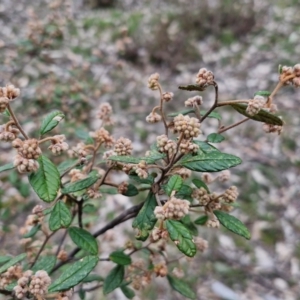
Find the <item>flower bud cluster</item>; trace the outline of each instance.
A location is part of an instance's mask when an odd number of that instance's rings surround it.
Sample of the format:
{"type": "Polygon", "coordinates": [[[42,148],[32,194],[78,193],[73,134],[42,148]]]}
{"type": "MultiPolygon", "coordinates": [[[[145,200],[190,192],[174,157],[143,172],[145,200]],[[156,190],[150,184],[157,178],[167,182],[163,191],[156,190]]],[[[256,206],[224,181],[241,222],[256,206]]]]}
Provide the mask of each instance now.
{"type": "Polygon", "coordinates": [[[0,97],[0,113],[3,113],[6,109],[9,102],[9,99],[5,97],[0,97]]]}
{"type": "Polygon", "coordinates": [[[208,241],[200,237],[196,237],[194,240],[194,242],[196,246],[199,251],[204,252],[208,247],[208,241]]]}
{"type": "Polygon", "coordinates": [[[157,123],[161,121],[162,119],[161,115],[160,115],[154,111],[153,113],[153,111],[146,117],[146,121],[149,123],[157,123]]]}
{"type": "Polygon", "coordinates": [[[285,81],[285,85],[286,84],[294,85],[296,87],[300,87],[300,64],[296,64],[294,67],[284,66],[283,65],[282,70],[281,77],[285,78],[290,76],[294,78],[288,79],[290,80],[285,81]],[[293,75],[295,76],[291,76],[292,75],[293,75]]]}
{"type": "Polygon", "coordinates": [[[180,176],[183,180],[185,180],[189,178],[190,178],[191,174],[192,174],[191,170],[188,169],[184,167],[180,167],[182,168],[177,168],[173,169],[171,174],[175,174],[180,176]]]}
{"type": "Polygon", "coordinates": [[[267,133],[278,133],[276,134],[280,135],[283,129],[283,127],[278,125],[268,124],[264,123],[266,124],[263,124],[263,130],[267,133]]]}
{"type": "Polygon", "coordinates": [[[212,84],[214,80],[214,74],[210,71],[205,68],[201,68],[198,73],[196,77],[196,83],[200,85],[200,86],[204,86],[212,84]]]}
{"type": "Polygon", "coordinates": [[[174,133],[182,133],[184,138],[187,139],[191,138],[196,137],[201,133],[200,128],[200,124],[198,119],[193,117],[189,117],[188,115],[182,116],[184,115],[180,114],[174,118],[174,133]]]}
{"type": "Polygon", "coordinates": [[[160,263],[156,265],[155,264],[153,270],[157,277],[164,277],[168,274],[168,270],[166,264],[164,263],[160,263]]]}
{"type": "Polygon", "coordinates": [[[48,288],[51,282],[51,279],[46,271],[42,270],[38,270],[31,278],[30,284],[29,287],[29,292],[35,296],[42,296],[46,294],[48,290],[48,288]]]}
{"type": "Polygon", "coordinates": [[[108,103],[104,103],[100,104],[97,114],[97,117],[103,121],[106,125],[112,125],[113,123],[111,116],[113,111],[111,105],[108,103]]]}
{"type": "Polygon", "coordinates": [[[20,95],[20,89],[16,88],[15,87],[14,85],[10,84],[9,84],[5,86],[7,87],[0,87],[0,99],[5,98],[10,99],[8,100],[12,100],[14,99],[20,95]]]}
{"type": "Polygon", "coordinates": [[[190,153],[195,154],[199,151],[199,146],[197,144],[190,142],[192,141],[186,140],[182,140],[179,146],[179,150],[182,154],[186,154],[190,153]]]}
{"type": "Polygon", "coordinates": [[[20,278],[22,274],[22,267],[18,265],[14,265],[14,266],[9,267],[5,273],[0,274],[0,289],[3,289],[8,285],[14,280],[20,278]]]}
{"type": "Polygon", "coordinates": [[[215,179],[210,173],[203,173],[201,177],[202,180],[207,184],[211,184],[215,179]]]}
{"type": "Polygon", "coordinates": [[[166,92],[162,94],[162,100],[166,102],[170,102],[173,98],[174,94],[171,92],[166,92]]]}
{"type": "Polygon", "coordinates": [[[73,169],[69,171],[69,175],[71,176],[70,182],[75,182],[83,179],[86,178],[87,175],[82,173],[81,170],[77,169],[73,169]]]}
{"type": "Polygon", "coordinates": [[[17,284],[14,288],[14,290],[16,298],[21,299],[25,296],[28,291],[28,284],[30,280],[33,273],[31,270],[28,270],[24,272],[17,282],[17,284]]]}
{"type": "Polygon", "coordinates": [[[39,166],[39,162],[33,159],[29,159],[25,158],[18,154],[17,154],[15,158],[13,163],[14,165],[20,173],[24,173],[35,172],[38,170],[39,166]]]}
{"type": "Polygon", "coordinates": [[[51,140],[52,144],[47,148],[55,155],[59,155],[63,153],[61,152],[67,151],[69,147],[67,143],[63,141],[66,139],[65,136],[66,135],[55,135],[57,136],[53,136],[51,140]]]}
{"type": "Polygon", "coordinates": [[[12,141],[16,139],[19,133],[19,130],[17,128],[13,128],[12,126],[5,127],[7,126],[3,126],[1,129],[0,136],[0,140],[10,142],[8,141],[12,141]]]}
{"type": "Polygon", "coordinates": [[[17,149],[19,155],[27,159],[38,159],[42,152],[39,146],[39,143],[37,139],[30,139],[22,141],[21,139],[17,138],[12,142],[12,146],[17,149]]]}
{"type": "Polygon", "coordinates": [[[222,200],[226,202],[227,203],[232,203],[236,201],[239,193],[238,192],[237,188],[236,186],[232,186],[229,188],[223,193],[222,200]]]}
{"type": "Polygon", "coordinates": [[[206,225],[205,223],[206,227],[213,228],[218,228],[220,227],[220,223],[218,219],[214,218],[213,219],[209,219],[206,223],[206,225]]]}
{"type": "Polygon", "coordinates": [[[153,90],[157,90],[159,86],[159,81],[158,83],[159,78],[159,74],[157,73],[155,73],[151,75],[148,80],[148,87],[153,90]]]}
{"type": "Polygon", "coordinates": [[[131,140],[126,138],[120,137],[116,142],[115,144],[114,151],[117,155],[122,156],[131,155],[133,149],[131,140]]]}
{"type": "Polygon", "coordinates": [[[195,96],[190,98],[189,98],[183,103],[185,103],[185,107],[193,107],[202,105],[203,101],[201,96],[195,96]]]}
{"type": "Polygon", "coordinates": [[[57,259],[61,260],[62,261],[66,261],[68,259],[68,255],[66,251],[62,249],[61,249],[57,255],[57,259]]]}
{"type": "Polygon", "coordinates": [[[90,199],[97,199],[102,197],[102,195],[99,191],[95,191],[93,188],[89,188],[87,191],[87,194],[90,199]]]}
{"type": "Polygon", "coordinates": [[[250,116],[253,116],[259,113],[260,109],[263,108],[266,102],[266,100],[263,96],[257,95],[255,97],[248,102],[248,105],[246,111],[250,116]]]}
{"type": "Polygon", "coordinates": [[[167,239],[169,235],[167,230],[166,229],[162,229],[155,227],[152,231],[150,236],[151,242],[156,242],[161,239],[167,240],[165,239],[167,239]]]}
{"type": "Polygon", "coordinates": [[[161,153],[165,153],[169,154],[169,156],[173,155],[176,152],[177,146],[176,142],[172,140],[169,140],[167,136],[165,135],[161,135],[157,137],[157,145],[158,149],[161,153]]]}
{"type": "Polygon", "coordinates": [[[101,144],[104,143],[105,147],[108,148],[112,147],[115,141],[113,137],[110,135],[108,131],[103,128],[101,128],[93,132],[89,132],[90,137],[92,137],[96,142],[101,144]]]}
{"type": "Polygon", "coordinates": [[[147,166],[146,162],[142,160],[142,161],[138,162],[140,163],[136,165],[138,166],[134,166],[134,169],[138,176],[139,177],[143,179],[146,179],[148,177],[147,166]]]}
{"type": "Polygon", "coordinates": [[[171,199],[165,203],[164,206],[157,206],[154,211],[154,213],[157,219],[165,220],[166,219],[173,219],[178,220],[188,214],[189,210],[190,202],[186,200],[178,199],[173,196],[173,197],[169,198],[171,199]]]}
{"type": "Polygon", "coordinates": [[[222,173],[218,175],[218,180],[221,182],[225,182],[229,180],[230,179],[230,175],[231,175],[229,170],[225,170],[221,172],[222,173]]]}
{"type": "Polygon", "coordinates": [[[73,158],[75,157],[79,157],[84,158],[88,155],[88,153],[85,147],[87,146],[83,143],[81,142],[79,143],[74,147],[72,147],[72,149],[68,151],[69,156],[73,158]]]}
{"type": "Polygon", "coordinates": [[[128,182],[123,181],[122,183],[118,185],[118,193],[121,194],[125,194],[127,192],[128,188],[128,182]]]}
{"type": "Polygon", "coordinates": [[[211,201],[210,196],[205,188],[201,187],[201,188],[193,190],[192,197],[198,201],[200,205],[206,206],[210,201],[211,201]]]}

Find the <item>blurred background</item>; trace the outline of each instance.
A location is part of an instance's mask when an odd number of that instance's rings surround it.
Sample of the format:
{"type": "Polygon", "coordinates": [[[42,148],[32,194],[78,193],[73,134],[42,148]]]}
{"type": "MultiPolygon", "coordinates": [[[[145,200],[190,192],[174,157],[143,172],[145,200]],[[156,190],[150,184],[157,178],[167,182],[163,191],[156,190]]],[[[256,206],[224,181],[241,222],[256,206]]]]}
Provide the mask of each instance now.
{"type": "MultiPolygon", "coordinates": [[[[44,115],[54,109],[64,111],[66,118],[60,129],[74,145],[88,136],[89,129],[96,129],[95,110],[100,103],[108,101],[113,107],[115,118],[114,137],[126,136],[133,140],[136,155],[143,154],[163,130],[162,126],[146,124],[145,117],[159,101],[158,93],[147,88],[147,79],[153,72],[159,72],[163,89],[174,93],[174,100],[167,107],[168,113],[183,109],[185,100],[197,93],[178,90],[179,85],[193,84],[199,68],[205,67],[212,71],[219,86],[220,100],[251,98],[259,90],[273,90],[278,80],[278,64],[292,66],[300,62],[300,3],[296,0],[255,1],[205,0],[153,0],[149,1],[127,0],[54,0],[20,1],[0,0],[0,86],[11,82],[21,89],[21,99],[14,102],[13,107],[27,132],[35,134],[44,115]]],[[[300,90],[289,86],[281,90],[274,100],[285,123],[281,136],[267,134],[262,129],[262,123],[250,121],[225,133],[226,140],[217,146],[220,150],[242,157],[243,164],[232,169],[231,185],[236,185],[240,192],[238,205],[233,214],[243,221],[252,233],[250,242],[223,230],[217,231],[199,227],[199,235],[209,241],[209,249],[189,262],[181,261],[186,279],[197,293],[197,299],[262,300],[300,300],[300,182],[299,178],[300,164],[300,90]]],[[[6,246],[14,254],[15,227],[24,223],[24,210],[29,212],[34,204],[27,178],[22,178],[15,172],[0,173],[0,221],[3,228],[0,237],[6,246]]],[[[158,278],[145,290],[137,292],[136,299],[185,299],[170,289],[165,279],[158,278]]],[[[230,108],[220,110],[224,124],[228,125],[243,118],[230,108]]],[[[0,164],[4,165],[13,159],[9,144],[0,143],[0,164]]],[[[118,290],[105,298],[101,291],[92,295],[87,294],[86,299],[124,299],[118,290]]],[[[210,118],[203,127],[204,135],[217,131],[218,122],[210,118]]],[[[202,93],[205,110],[212,105],[214,95],[212,89],[202,93]]],[[[66,158],[56,158],[58,164],[66,158]]],[[[3,124],[7,121],[1,116],[3,124]]]]}

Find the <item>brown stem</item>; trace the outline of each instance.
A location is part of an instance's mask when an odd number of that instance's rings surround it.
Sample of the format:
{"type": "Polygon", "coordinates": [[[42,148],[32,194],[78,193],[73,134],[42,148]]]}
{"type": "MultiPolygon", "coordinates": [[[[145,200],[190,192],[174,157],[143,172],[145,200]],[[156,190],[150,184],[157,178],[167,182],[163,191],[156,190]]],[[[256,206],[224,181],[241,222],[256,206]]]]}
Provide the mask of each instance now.
{"type": "Polygon", "coordinates": [[[215,89],[215,100],[213,105],[200,120],[200,122],[201,124],[216,107],[217,107],[218,103],[218,86],[216,82],[214,81],[213,80],[213,85],[215,89]]]}
{"type": "Polygon", "coordinates": [[[23,130],[15,115],[12,110],[9,103],[8,102],[7,108],[15,124],[15,125],[20,131],[24,137],[24,138],[28,140],[29,138],[25,132],[23,130]]]}
{"type": "Polygon", "coordinates": [[[226,127],[220,128],[218,131],[218,133],[222,133],[241,124],[249,120],[251,118],[246,118],[242,120],[226,127]]]}
{"type": "Polygon", "coordinates": [[[50,234],[51,235],[46,236],[46,237],[34,260],[31,264],[30,267],[30,269],[34,266],[39,257],[41,253],[44,249],[46,245],[49,240],[57,231],[55,231],[50,234]]]}
{"type": "Polygon", "coordinates": [[[163,94],[162,89],[160,84],[158,82],[158,87],[160,94],[160,111],[162,118],[165,128],[165,133],[168,137],[168,127],[166,121],[165,115],[163,109],[163,94]]]}
{"type": "Polygon", "coordinates": [[[15,124],[16,123],[12,120],[10,121],[9,122],[5,124],[5,131],[9,131],[9,128],[10,126],[15,124]]]}
{"type": "MultiPolygon", "coordinates": [[[[107,224],[102,228],[94,233],[92,236],[97,237],[103,234],[110,229],[114,228],[116,226],[121,223],[125,222],[127,220],[136,216],[142,207],[144,203],[143,201],[142,203],[141,203],[130,208],[125,211],[113,220],[107,224]]],[[[50,273],[52,273],[73,259],[76,254],[81,250],[77,247],[70,253],[67,259],[67,260],[59,262],[51,271],[50,273]]]]}
{"type": "Polygon", "coordinates": [[[104,181],[108,174],[113,168],[113,166],[112,166],[108,168],[103,176],[103,178],[102,176],[96,184],[95,182],[94,189],[95,190],[97,190],[104,182],[104,181]]]}
{"type": "Polygon", "coordinates": [[[46,137],[46,138],[39,140],[38,143],[40,144],[47,141],[52,141],[56,142],[58,140],[56,138],[50,137],[46,137]]]}

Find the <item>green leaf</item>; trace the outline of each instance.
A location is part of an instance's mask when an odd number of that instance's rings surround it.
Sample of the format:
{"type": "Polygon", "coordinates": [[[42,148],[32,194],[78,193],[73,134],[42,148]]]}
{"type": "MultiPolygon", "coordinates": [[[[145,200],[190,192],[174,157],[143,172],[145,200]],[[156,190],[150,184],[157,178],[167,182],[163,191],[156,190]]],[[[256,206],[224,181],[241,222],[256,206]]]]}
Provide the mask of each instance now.
{"type": "Polygon", "coordinates": [[[177,162],[176,165],[182,166],[187,168],[193,171],[200,172],[216,172],[228,169],[237,165],[241,163],[241,159],[233,155],[219,152],[211,152],[209,153],[205,153],[194,156],[190,155],[187,155],[177,162]]]}
{"type": "Polygon", "coordinates": [[[191,220],[190,216],[189,215],[185,215],[184,217],[179,220],[190,232],[193,236],[197,236],[198,234],[198,229],[191,220]]]}
{"type": "Polygon", "coordinates": [[[8,109],[6,108],[2,115],[6,117],[10,117],[10,114],[8,109]]]}
{"type": "Polygon", "coordinates": [[[105,279],[101,276],[96,274],[89,274],[88,276],[84,278],[81,282],[83,283],[87,283],[95,281],[102,281],[105,279]]]}
{"type": "Polygon", "coordinates": [[[203,91],[205,90],[207,86],[204,87],[197,84],[190,84],[192,85],[181,86],[177,87],[182,90],[193,91],[203,91]]]}
{"type": "Polygon", "coordinates": [[[166,186],[166,192],[169,197],[173,191],[179,191],[181,189],[183,182],[182,178],[178,175],[174,175],[172,176],[171,176],[166,186]]]}
{"type": "Polygon", "coordinates": [[[127,265],[131,264],[131,257],[123,252],[124,251],[113,251],[109,256],[110,260],[116,263],[116,264],[123,265],[127,265]]]}
{"type": "Polygon", "coordinates": [[[0,256],[0,264],[4,264],[5,263],[11,259],[13,258],[10,256],[0,256]]]}
{"type": "Polygon", "coordinates": [[[23,253],[13,258],[6,263],[2,266],[0,268],[0,274],[1,274],[6,271],[9,267],[13,266],[19,262],[24,260],[25,259],[27,255],[26,253],[23,253]]]}
{"type": "Polygon", "coordinates": [[[202,152],[206,153],[215,152],[220,152],[219,150],[210,144],[206,142],[202,141],[194,140],[193,142],[198,145],[201,151],[202,152]]]}
{"type": "Polygon", "coordinates": [[[93,205],[91,204],[87,204],[83,206],[83,212],[86,213],[92,213],[97,212],[97,208],[93,205]]]}
{"type": "Polygon", "coordinates": [[[75,227],[71,227],[67,230],[73,242],[80,248],[89,252],[89,253],[93,255],[97,255],[98,253],[98,244],[96,239],[92,234],[85,230],[81,228],[75,227]]]}
{"type": "Polygon", "coordinates": [[[131,174],[129,175],[130,179],[131,179],[135,181],[140,184],[147,184],[151,185],[154,181],[154,177],[150,175],[145,179],[139,177],[135,174],[131,174]]]}
{"type": "Polygon", "coordinates": [[[139,157],[129,156],[120,156],[114,155],[116,156],[111,156],[107,159],[114,161],[120,162],[128,164],[137,164],[141,162],[139,161],[144,161],[148,164],[156,163],[154,162],[165,157],[166,156],[160,153],[159,153],[152,156],[148,156],[137,158],[139,157]]]}
{"type": "Polygon", "coordinates": [[[259,113],[253,116],[251,116],[246,112],[247,106],[248,105],[242,104],[231,104],[231,105],[236,111],[245,116],[253,120],[269,124],[282,126],[283,125],[283,121],[279,117],[275,115],[270,113],[263,109],[260,110],[259,113]]]}
{"type": "Polygon", "coordinates": [[[109,273],[107,277],[105,278],[103,286],[103,291],[104,295],[108,294],[117,288],[121,286],[125,273],[125,271],[124,266],[120,265],[118,265],[112,269],[109,273]]]}
{"type": "Polygon", "coordinates": [[[282,74],[282,69],[283,67],[280,63],[278,66],[278,73],[281,74],[282,74]]]}
{"type": "Polygon", "coordinates": [[[193,198],[191,197],[193,190],[189,185],[187,185],[183,184],[178,192],[175,194],[176,198],[187,200],[191,202],[192,202],[193,198]]]}
{"type": "Polygon", "coordinates": [[[120,287],[124,295],[129,299],[130,299],[134,298],[135,294],[135,292],[130,288],[127,286],[123,285],[120,287]]]}
{"type": "Polygon", "coordinates": [[[79,161],[76,159],[68,159],[66,160],[65,160],[61,163],[59,164],[57,168],[60,174],[60,175],[64,173],[73,166],[74,166],[76,161],[79,161]]]}
{"type": "Polygon", "coordinates": [[[192,180],[192,182],[196,187],[200,189],[202,186],[209,194],[210,192],[208,186],[207,187],[206,183],[199,179],[196,178],[192,180]]]}
{"type": "Polygon", "coordinates": [[[246,226],[238,219],[237,218],[222,211],[216,210],[214,213],[222,225],[229,230],[247,239],[251,239],[251,235],[246,226]]]}
{"type": "Polygon", "coordinates": [[[72,220],[72,216],[68,208],[64,202],[60,201],[58,201],[55,205],[51,212],[51,214],[49,220],[49,227],[51,231],[55,231],[61,228],[66,228],[71,224],[72,220]]]}
{"type": "Polygon", "coordinates": [[[42,123],[40,130],[40,135],[44,135],[46,133],[50,131],[58,125],[61,120],[65,117],[63,113],[59,111],[56,111],[52,112],[45,117],[42,123]]]}
{"type": "Polygon", "coordinates": [[[9,163],[7,164],[6,164],[0,167],[0,172],[3,172],[7,170],[14,169],[15,167],[13,163],[9,163]]]}
{"type": "Polygon", "coordinates": [[[207,141],[211,143],[219,143],[223,141],[224,140],[225,140],[224,136],[220,135],[222,134],[215,133],[211,133],[213,134],[209,134],[207,137],[207,141]]]}
{"type": "Polygon", "coordinates": [[[124,193],[122,194],[125,196],[131,197],[139,194],[139,192],[137,188],[133,185],[132,184],[128,184],[127,191],[124,193]]]}
{"type": "Polygon", "coordinates": [[[28,238],[32,237],[40,230],[41,226],[41,224],[37,224],[36,226],[32,227],[30,231],[22,236],[24,237],[22,238],[28,238]]]}
{"type": "Polygon", "coordinates": [[[198,225],[205,225],[208,220],[208,216],[206,215],[202,215],[204,216],[201,216],[194,221],[195,224],[198,225]]]}
{"type": "Polygon", "coordinates": [[[155,196],[152,191],[150,191],[146,200],[143,206],[134,220],[132,226],[133,228],[137,228],[139,231],[138,235],[135,237],[138,239],[144,241],[148,238],[149,234],[149,231],[152,230],[157,220],[154,214],[154,210],[157,205],[155,196]]]}
{"type": "Polygon", "coordinates": [[[91,186],[92,185],[100,178],[97,176],[95,176],[93,175],[86,178],[69,184],[64,187],[61,191],[64,194],[74,193],[75,192],[80,191],[91,186]]]}
{"type": "Polygon", "coordinates": [[[56,263],[56,256],[52,255],[48,255],[46,256],[40,257],[31,269],[34,273],[35,272],[39,270],[44,270],[48,273],[52,272],[51,271],[54,267],[56,263]]]}
{"type": "Polygon", "coordinates": [[[185,297],[189,299],[196,299],[196,295],[194,291],[181,279],[176,278],[169,275],[167,275],[167,278],[171,287],[185,297]]]}
{"type": "Polygon", "coordinates": [[[259,96],[268,97],[272,94],[271,93],[270,91],[259,91],[255,93],[254,96],[259,95],[259,96]]]}
{"type": "Polygon", "coordinates": [[[189,231],[180,221],[172,220],[167,220],[165,221],[167,230],[171,239],[176,245],[179,250],[186,255],[190,257],[193,257],[196,253],[196,246],[193,241],[193,238],[189,231]]]}
{"type": "Polygon", "coordinates": [[[144,161],[146,158],[146,162],[150,163],[148,164],[154,163],[158,160],[162,159],[166,157],[166,154],[165,153],[161,153],[156,149],[152,149],[147,156],[142,158],[144,161]]]}
{"type": "Polygon", "coordinates": [[[60,176],[58,171],[55,165],[45,156],[42,155],[38,158],[39,168],[36,172],[29,174],[29,181],[34,190],[40,198],[42,200],[46,202],[51,202],[55,199],[60,186],[60,176]]]}
{"type": "Polygon", "coordinates": [[[106,194],[114,195],[118,194],[118,189],[114,187],[106,187],[102,186],[99,190],[101,193],[106,194]]]}
{"type": "Polygon", "coordinates": [[[49,287],[49,292],[51,293],[53,292],[67,290],[75,286],[79,283],[94,269],[97,264],[99,260],[97,256],[87,256],[83,258],[76,262],[68,268],[66,268],[59,278],[52,283],[49,287]]]}

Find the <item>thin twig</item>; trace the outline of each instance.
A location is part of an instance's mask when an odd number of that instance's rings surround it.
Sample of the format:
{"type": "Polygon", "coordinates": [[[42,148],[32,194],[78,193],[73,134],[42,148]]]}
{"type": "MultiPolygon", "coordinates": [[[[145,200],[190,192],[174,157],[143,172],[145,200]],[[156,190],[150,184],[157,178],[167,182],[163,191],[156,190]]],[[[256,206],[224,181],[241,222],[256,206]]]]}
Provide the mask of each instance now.
{"type": "MultiPolygon", "coordinates": [[[[130,208],[125,211],[113,220],[107,224],[102,228],[94,233],[92,236],[97,237],[103,234],[110,229],[114,228],[116,226],[137,215],[137,214],[142,207],[144,203],[143,201],[142,203],[141,203],[130,208]]],[[[81,250],[77,247],[71,252],[66,260],[62,262],[60,262],[51,270],[51,274],[62,266],[64,265],[73,259],[76,254],[81,250]]]]}
{"type": "Polygon", "coordinates": [[[29,138],[22,128],[15,115],[11,108],[9,103],[8,102],[7,108],[15,124],[15,125],[20,131],[24,137],[24,138],[28,140],[29,138]]]}
{"type": "Polygon", "coordinates": [[[251,118],[246,118],[242,120],[226,127],[220,128],[218,131],[218,133],[222,133],[241,124],[249,120],[251,118]]]}
{"type": "Polygon", "coordinates": [[[213,106],[206,112],[204,116],[200,119],[200,123],[202,123],[208,116],[218,105],[218,86],[216,82],[214,80],[213,85],[215,89],[215,98],[213,106]]]}

